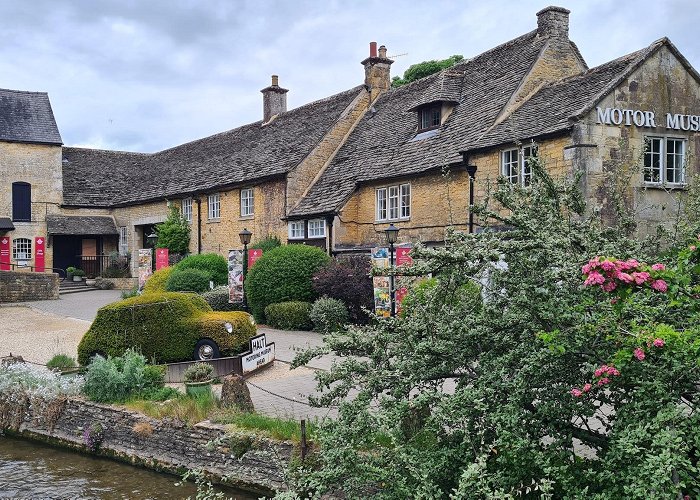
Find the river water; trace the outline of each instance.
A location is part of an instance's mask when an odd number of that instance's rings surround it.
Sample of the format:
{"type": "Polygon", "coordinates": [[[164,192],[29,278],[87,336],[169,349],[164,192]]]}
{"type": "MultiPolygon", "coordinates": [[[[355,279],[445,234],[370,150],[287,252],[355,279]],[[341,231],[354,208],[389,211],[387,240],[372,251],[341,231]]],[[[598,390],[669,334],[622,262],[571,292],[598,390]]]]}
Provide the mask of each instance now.
{"type": "MultiPolygon", "coordinates": [[[[24,440],[0,436],[0,498],[65,499],[159,499],[196,497],[196,489],[192,483],[187,483],[177,486],[178,478],[172,475],[162,474],[106,459],[89,456],[24,440]]],[[[225,496],[241,500],[255,499],[257,496],[230,489],[224,489],[225,496]]]]}

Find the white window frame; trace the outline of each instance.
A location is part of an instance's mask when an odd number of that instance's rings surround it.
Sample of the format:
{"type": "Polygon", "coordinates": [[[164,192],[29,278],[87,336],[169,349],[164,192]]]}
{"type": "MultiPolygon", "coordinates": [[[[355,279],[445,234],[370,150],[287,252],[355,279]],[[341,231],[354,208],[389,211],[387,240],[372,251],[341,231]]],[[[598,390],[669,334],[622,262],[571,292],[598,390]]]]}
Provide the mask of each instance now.
{"type": "Polygon", "coordinates": [[[530,185],[532,178],[532,169],[527,160],[532,157],[537,157],[537,146],[534,142],[526,146],[502,150],[500,155],[501,169],[501,175],[505,177],[508,182],[512,184],[518,184],[524,187],[530,185]]]}
{"type": "Polygon", "coordinates": [[[375,196],[375,219],[377,222],[390,221],[409,220],[411,213],[411,187],[409,182],[402,184],[384,187],[376,189],[375,196]]]}
{"type": "Polygon", "coordinates": [[[16,238],[12,240],[12,256],[13,260],[18,261],[28,261],[32,259],[32,240],[28,238],[16,238]]]}
{"type": "Polygon", "coordinates": [[[190,198],[185,198],[181,200],[181,213],[183,217],[188,223],[192,223],[192,208],[193,200],[190,196],[190,198]]]}
{"type": "Polygon", "coordinates": [[[685,170],[687,155],[687,138],[671,136],[654,135],[644,137],[645,142],[643,164],[643,180],[645,185],[656,186],[681,186],[685,185],[685,170]],[[675,160],[674,165],[669,166],[669,158],[674,156],[675,160]],[[669,152],[669,142],[674,144],[674,152],[669,152]],[[675,148],[679,143],[681,151],[679,154],[675,148]],[[672,179],[669,179],[669,173],[673,173],[672,179]],[[658,146],[658,150],[652,145],[656,143],[658,146]],[[655,166],[653,156],[657,157],[655,166]],[[655,178],[655,172],[658,177],[655,178]]]}
{"type": "Polygon", "coordinates": [[[307,222],[308,238],[311,239],[326,238],[326,219],[312,219],[307,222]]]}
{"type": "Polygon", "coordinates": [[[128,239],[128,226],[120,226],[119,229],[119,253],[121,256],[125,256],[129,254],[128,239]]]}
{"type": "Polygon", "coordinates": [[[305,224],[303,220],[298,220],[296,221],[290,221],[288,224],[288,239],[293,240],[305,239],[305,224]]]}
{"type": "Polygon", "coordinates": [[[208,220],[216,220],[220,219],[221,212],[220,205],[220,197],[219,193],[216,193],[208,195],[208,204],[207,202],[208,210],[208,220]]]}
{"type": "Polygon", "coordinates": [[[240,217],[253,216],[254,214],[254,195],[253,188],[240,189],[240,217]]]}

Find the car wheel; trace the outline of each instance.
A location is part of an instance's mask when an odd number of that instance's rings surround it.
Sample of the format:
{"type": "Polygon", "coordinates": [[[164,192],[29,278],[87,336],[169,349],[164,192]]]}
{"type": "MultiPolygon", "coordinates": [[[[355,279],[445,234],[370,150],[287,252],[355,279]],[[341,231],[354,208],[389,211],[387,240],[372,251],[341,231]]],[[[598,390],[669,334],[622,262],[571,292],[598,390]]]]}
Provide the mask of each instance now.
{"type": "Polygon", "coordinates": [[[218,346],[215,342],[209,339],[202,339],[198,341],[195,347],[193,356],[194,360],[209,360],[219,358],[220,354],[218,346]]]}

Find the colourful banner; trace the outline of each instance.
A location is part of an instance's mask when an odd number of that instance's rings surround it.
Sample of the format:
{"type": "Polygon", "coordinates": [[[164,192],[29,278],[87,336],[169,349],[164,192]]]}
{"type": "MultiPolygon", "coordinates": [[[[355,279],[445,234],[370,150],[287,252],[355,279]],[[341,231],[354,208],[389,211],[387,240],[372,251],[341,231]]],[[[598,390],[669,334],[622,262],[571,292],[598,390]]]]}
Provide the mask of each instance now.
{"type": "Polygon", "coordinates": [[[0,237],[0,270],[10,270],[10,238],[6,236],[0,237]]]}
{"type": "Polygon", "coordinates": [[[157,248],[156,251],[156,271],[169,266],[169,250],[166,248],[157,248]]]}
{"type": "Polygon", "coordinates": [[[249,249],[248,252],[248,269],[252,268],[256,261],[261,257],[263,253],[263,249],[249,249]]]}
{"type": "Polygon", "coordinates": [[[138,268],[139,286],[139,290],[143,290],[143,288],[147,280],[152,274],[152,249],[139,249],[138,256],[139,254],[138,268]]]}
{"type": "Polygon", "coordinates": [[[413,264],[413,260],[409,254],[413,247],[397,247],[396,250],[396,266],[408,265],[409,266],[413,264]]]}
{"type": "Polygon", "coordinates": [[[228,261],[228,275],[229,297],[229,303],[243,303],[243,250],[229,250],[228,261]]]}
{"type": "Polygon", "coordinates": [[[45,238],[41,236],[35,237],[35,272],[45,272],[45,238]]]}
{"type": "MultiPolygon", "coordinates": [[[[373,276],[375,314],[382,317],[389,317],[391,312],[390,280],[388,276],[373,276]]],[[[371,254],[371,259],[373,267],[384,269],[389,267],[389,248],[377,247],[372,249],[371,254]]]]}

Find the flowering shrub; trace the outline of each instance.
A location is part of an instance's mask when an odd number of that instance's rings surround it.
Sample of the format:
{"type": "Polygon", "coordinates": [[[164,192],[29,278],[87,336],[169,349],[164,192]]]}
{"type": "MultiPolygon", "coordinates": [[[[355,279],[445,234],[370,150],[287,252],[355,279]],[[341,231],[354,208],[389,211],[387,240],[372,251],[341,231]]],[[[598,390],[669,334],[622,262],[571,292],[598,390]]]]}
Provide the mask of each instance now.
{"type": "Polygon", "coordinates": [[[99,448],[104,438],[104,430],[102,426],[99,422],[93,422],[83,431],[83,440],[85,445],[89,451],[96,452],[99,448]]]}
{"type": "Polygon", "coordinates": [[[584,282],[584,286],[599,286],[604,292],[611,292],[626,287],[641,287],[646,285],[659,292],[666,292],[668,287],[666,282],[660,278],[656,279],[657,273],[665,270],[664,264],[657,263],[650,266],[639,263],[636,259],[619,260],[595,257],[582,267],[582,271],[586,278],[584,282]]]}

